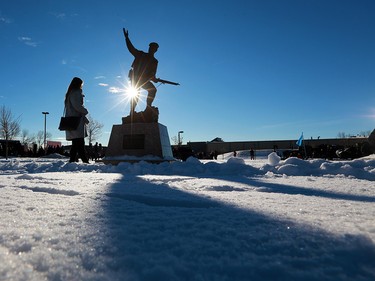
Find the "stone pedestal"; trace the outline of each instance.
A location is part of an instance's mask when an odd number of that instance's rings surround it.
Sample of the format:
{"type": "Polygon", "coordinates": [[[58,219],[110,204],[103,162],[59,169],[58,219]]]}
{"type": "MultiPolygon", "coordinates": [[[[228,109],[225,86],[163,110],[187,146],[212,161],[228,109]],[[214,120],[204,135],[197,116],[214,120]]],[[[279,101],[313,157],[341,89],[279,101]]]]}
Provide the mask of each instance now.
{"type": "Polygon", "coordinates": [[[125,117],[123,119],[123,124],[119,125],[113,125],[113,126],[105,157],[103,159],[104,163],[118,164],[120,162],[134,162],[145,161],[158,163],[165,161],[172,161],[174,160],[168,134],[167,127],[157,122],[147,123],[128,123],[125,117]]]}

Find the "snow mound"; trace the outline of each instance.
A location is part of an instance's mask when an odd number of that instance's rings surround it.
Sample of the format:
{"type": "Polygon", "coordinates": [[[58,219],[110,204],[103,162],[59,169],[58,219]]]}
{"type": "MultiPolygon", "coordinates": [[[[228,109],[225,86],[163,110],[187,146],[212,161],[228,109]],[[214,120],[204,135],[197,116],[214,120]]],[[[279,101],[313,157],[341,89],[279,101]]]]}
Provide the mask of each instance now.
{"type": "Polygon", "coordinates": [[[245,165],[245,161],[242,158],[232,157],[228,159],[227,162],[228,164],[232,164],[239,165],[237,164],[244,165],[245,165]]]}
{"type": "Polygon", "coordinates": [[[226,162],[220,161],[201,161],[192,157],[185,162],[166,162],[159,164],[154,164],[143,161],[135,163],[122,162],[116,166],[99,163],[83,164],[85,163],[70,163],[66,160],[54,159],[17,158],[8,160],[0,159],[0,174],[19,174],[24,175],[19,179],[32,179],[27,174],[49,172],[83,172],[106,173],[116,173],[138,175],[150,174],[159,175],[175,175],[194,176],[202,174],[219,175],[242,175],[247,176],[264,175],[268,173],[290,176],[314,176],[337,175],[366,180],[375,181],[375,157],[371,156],[349,161],[332,161],[321,159],[317,159],[305,160],[293,157],[283,160],[274,152],[268,155],[268,159],[263,159],[258,168],[252,165],[254,162],[237,157],[228,158],[226,162]]]}
{"type": "Polygon", "coordinates": [[[275,166],[280,163],[281,158],[282,157],[278,156],[276,152],[273,152],[268,155],[268,161],[269,165],[274,166],[275,166]]]}

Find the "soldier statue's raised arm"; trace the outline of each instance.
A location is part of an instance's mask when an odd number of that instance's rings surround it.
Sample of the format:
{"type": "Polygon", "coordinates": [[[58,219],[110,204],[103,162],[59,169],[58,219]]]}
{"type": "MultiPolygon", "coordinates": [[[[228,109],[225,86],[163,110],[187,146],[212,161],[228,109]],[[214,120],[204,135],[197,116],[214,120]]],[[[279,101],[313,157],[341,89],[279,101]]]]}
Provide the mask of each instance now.
{"type": "MultiPolygon", "coordinates": [[[[127,29],[123,28],[123,32],[125,37],[126,45],[129,51],[134,57],[134,61],[132,62],[131,69],[129,72],[129,78],[131,81],[133,87],[138,91],[142,88],[148,92],[147,101],[147,107],[151,107],[156,95],[157,89],[151,81],[155,82],[159,82],[156,76],[158,61],[154,56],[158,49],[159,45],[155,42],[151,42],[147,53],[139,50],[135,48],[129,38],[129,34],[127,29]]],[[[135,112],[135,108],[138,102],[138,96],[132,100],[130,113],[132,114],[135,112]]]]}

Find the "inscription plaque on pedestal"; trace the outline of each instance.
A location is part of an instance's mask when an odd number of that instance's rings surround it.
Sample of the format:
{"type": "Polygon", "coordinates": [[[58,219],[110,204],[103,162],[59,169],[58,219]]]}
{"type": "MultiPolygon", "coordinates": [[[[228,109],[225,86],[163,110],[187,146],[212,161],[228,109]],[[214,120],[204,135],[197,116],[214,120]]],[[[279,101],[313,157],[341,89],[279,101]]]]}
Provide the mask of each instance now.
{"type": "Polygon", "coordinates": [[[143,134],[139,134],[135,135],[124,135],[123,138],[123,148],[124,150],[133,149],[144,149],[145,147],[145,135],[143,134]]]}

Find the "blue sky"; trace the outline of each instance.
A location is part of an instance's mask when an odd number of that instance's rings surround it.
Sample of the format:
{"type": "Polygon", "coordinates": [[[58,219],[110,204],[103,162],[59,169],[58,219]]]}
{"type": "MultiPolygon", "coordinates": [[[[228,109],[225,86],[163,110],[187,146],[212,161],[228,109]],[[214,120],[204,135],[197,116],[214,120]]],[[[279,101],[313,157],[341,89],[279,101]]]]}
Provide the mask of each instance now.
{"type": "MultiPolygon", "coordinates": [[[[182,130],[183,141],[209,141],[218,136],[227,141],[298,139],[302,131],[305,137],[335,138],[339,132],[354,134],[375,129],[375,1],[369,0],[294,0],[174,1],[117,1],[71,0],[59,1],[1,0],[0,5],[0,36],[1,44],[0,61],[0,104],[10,108],[15,116],[21,115],[21,128],[35,134],[44,128],[44,117],[41,111],[48,111],[47,129],[52,135],[52,140],[64,140],[65,135],[56,128],[63,111],[64,94],[72,78],[76,75],[85,81],[86,105],[93,119],[105,124],[100,142],[107,146],[112,125],[121,123],[121,117],[128,115],[129,105],[123,102],[122,93],[112,93],[127,84],[127,74],[133,58],[127,51],[122,32],[123,26],[127,29],[135,47],[147,51],[149,42],[156,41],[160,46],[156,56],[159,61],[157,77],[178,82],[180,86],[160,85],[154,104],[160,111],[159,122],[168,127],[170,138],[182,130]]],[[[144,104],[139,103],[137,110],[144,110],[144,104]]]]}

